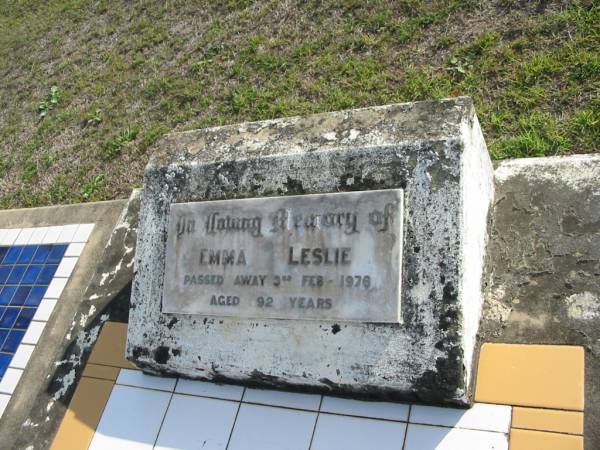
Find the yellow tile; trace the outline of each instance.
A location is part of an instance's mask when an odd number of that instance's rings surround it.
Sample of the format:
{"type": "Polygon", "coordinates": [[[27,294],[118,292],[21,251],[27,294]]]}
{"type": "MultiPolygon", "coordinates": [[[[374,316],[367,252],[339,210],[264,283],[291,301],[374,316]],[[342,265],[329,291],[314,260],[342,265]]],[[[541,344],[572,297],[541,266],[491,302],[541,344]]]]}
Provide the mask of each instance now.
{"type": "Polygon", "coordinates": [[[546,345],[492,344],[483,344],[480,356],[475,398],[477,402],[495,403],[583,411],[584,405],[584,352],[583,347],[546,345]]]}
{"type": "Polygon", "coordinates": [[[136,368],[125,357],[125,350],[127,330],[127,324],[114,322],[105,322],[98,339],[95,344],[90,357],[87,363],[113,366],[123,368],[136,368]]]}
{"type": "Polygon", "coordinates": [[[100,378],[114,381],[117,379],[120,369],[121,368],[110,366],[105,366],[88,363],[86,366],[82,375],[88,377],[96,378],[100,378]]]}
{"type": "Polygon", "coordinates": [[[583,434],[584,426],[584,416],[582,412],[566,411],[516,407],[513,408],[512,423],[512,427],[517,428],[564,433],[579,434],[583,434]]]}
{"type": "Polygon", "coordinates": [[[584,450],[584,440],[582,436],[578,436],[563,434],[534,431],[526,430],[512,429],[510,435],[510,450],[584,450]]]}
{"type": "Polygon", "coordinates": [[[112,381],[89,378],[82,377],[80,380],[70,404],[52,444],[51,450],[87,450],[91,441],[111,392],[114,383],[112,381]]]}

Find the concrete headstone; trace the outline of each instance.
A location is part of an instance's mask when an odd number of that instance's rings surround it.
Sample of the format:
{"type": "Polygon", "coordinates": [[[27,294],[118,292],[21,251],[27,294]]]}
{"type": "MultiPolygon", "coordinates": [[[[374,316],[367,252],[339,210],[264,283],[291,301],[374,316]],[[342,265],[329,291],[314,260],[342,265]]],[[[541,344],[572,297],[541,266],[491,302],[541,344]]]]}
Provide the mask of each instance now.
{"type": "Polygon", "coordinates": [[[136,365],[149,372],[180,374],[193,378],[375,398],[462,404],[470,403],[471,371],[482,302],[482,283],[488,211],[493,197],[493,170],[472,104],[467,97],[447,100],[393,105],[221,127],[166,135],[146,169],[128,333],[127,355],[136,365]]]}

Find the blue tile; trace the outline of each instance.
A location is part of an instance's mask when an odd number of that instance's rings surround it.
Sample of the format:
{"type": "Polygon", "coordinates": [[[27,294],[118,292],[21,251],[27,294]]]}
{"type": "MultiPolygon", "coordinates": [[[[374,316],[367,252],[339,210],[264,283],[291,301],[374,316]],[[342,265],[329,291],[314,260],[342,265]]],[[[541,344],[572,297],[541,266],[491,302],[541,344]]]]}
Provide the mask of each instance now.
{"type": "Polygon", "coordinates": [[[17,263],[30,263],[37,249],[37,246],[25,246],[22,250],[17,260],[17,263]]]}
{"type": "Polygon", "coordinates": [[[12,270],[6,282],[6,284],[18,284],[21,280],[22,277],[26,270],[27,266],[25,265],[14,265],[12,270]]]}
{"type": "Polygon", "coordinates": [[[0,305],[6,305],[10,304],[10,302],[17,288],[17,286],[5,286],[0,293],[0,305]]]}
{"type": "Polygon", "coordinates": [[[5,256],[2,262],[4,264],[12,264],[16,263],[17,260],[19,255],[20,254],[23,247],[21,246],[12,246],[14,247],[10,247],[5,256]]]}
{"type": "Polygon", "coordinates": [[[32,263],[36,263],[40,264],[46,262],[46,260],[52,249],[52,245],[40,245],[32,260],[32,263]]]}
{"type": "Polygon", "coordinates": [[[46,293],[47,286],[53,278],[59,264],[68,248],[68,244],[55,244],[51,245],[35,245],[0,247],[0,380],[11,362],[12,354],[16,351],[33,319],[37,308],[46,293]]]}
{"type": "Polygon", "coordinates": [[[12,355],[2,354],[0,352],[0,379],[2,378],[6,371],[12,359],[12,355]]]}
{"type": "Polygon", "coordinates": [[[1,284],[5,283],[12,269],[12,266],[0,266],[0,284],[1,284]]]}
{"type": "Polygon", "coordinates": [[[24,304],[26,306],[38,306],[40,303],[47,289],[47,286],[33,286],[24,304]]]}
{"type": "Polygon", "coordinates": [[[12,328],[13,325],[20,311],[20,308],[8,308],[0,320],[0,328],[12,328]]]}
{"type": "Polygon", "coordinates": [[[11,353],[15,353],[17,349],[23,338],[25,331],[11,330],[3,345],[1,349],[2,352],[11,353]]]}
{"type": "Polygon", "coordinates": [[[53,263],[58,264],[61,260],[65,253],[68,246],[69,245],[63,244],[55,244],[57,245],[53,245],[53,247],[46,261],[48,263],[53,263]]]}
{"type": "Polygon", "coordinates": [[[50,283],[57,269],[58,265],[54,264],[47,264],[43,266],[43,267],[36,281],[36,284],[42,284],[46,285],[50,283]]]}
{"type": "Polygon", "coordinates": [[[13,328],[17,329],[26,330],[32,320],[36,310],[36,308],[23,308],[18,316],[13,328]]]}
{"type": "Polygon", "coordinates": [[[43,266],[41,265],[32,265],[28,266],[24,275],[21,281],[22,284],[34,284],[43,266]]]}
{"type": "Polygon", "coordinates": [[[19,286],[15,292],[11,301],[10,306],[15,305],[20,306],[24,304],[32,288],[31,286],[19,286]]]}
{"type": "Polygon", "coordinates": [[[0,329],[0,348],[1,348],[5,340],[8,335],[10,330],[8,330],[0,329]]]}

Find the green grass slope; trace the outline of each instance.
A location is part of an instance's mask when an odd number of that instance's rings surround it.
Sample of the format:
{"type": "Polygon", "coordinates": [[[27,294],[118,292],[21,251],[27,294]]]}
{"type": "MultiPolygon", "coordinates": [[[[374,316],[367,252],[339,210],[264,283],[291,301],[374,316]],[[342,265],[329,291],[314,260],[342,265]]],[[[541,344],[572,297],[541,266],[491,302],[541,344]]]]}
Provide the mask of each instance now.
{"type": "Polygon", "coordinates": [[[443,1],[391,0],[264,1],[232,0],[219,2],[174,0],[169,2],[54,0],[4,0],[0,5],[0,208],[11,208],[127,197],[132,187],[141,185],[143,169],[157,139],[165,132],[381,104],[463,95],[473,97],[492,157],[497,158],[597,152],[600,135],[600,3],[593,1],[540,2],[447,0],[443,1]]]}

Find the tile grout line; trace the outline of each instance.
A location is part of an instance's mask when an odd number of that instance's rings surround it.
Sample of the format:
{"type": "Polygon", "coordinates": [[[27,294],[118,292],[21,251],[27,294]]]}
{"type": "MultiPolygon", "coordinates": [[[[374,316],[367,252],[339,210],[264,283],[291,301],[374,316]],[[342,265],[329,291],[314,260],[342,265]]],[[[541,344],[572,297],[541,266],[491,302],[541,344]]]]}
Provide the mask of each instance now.
{"type": "Polygon", "coordinates": [[[259,406],[263,406],[281,409],[285,409],[298,411],[311,412],[319,412],[318,409],[298,408],[300,407],[285,406],[266,403],[260,403],[253,401],[242,401],[242,403],[250,405],[259,406]]]}
{"type": "Polygon", "coordinates": [[[376,419],[372,418],[370,419],[379,420],[393,422],[405,423],[408,425],[412,424],[413,425],[441,428],[450,429],[464,430],[473,431],[479,431],[488,433],[505,434],[508,432],[487,429],[481,428],[475,428],[471,427],[459,426],[453,425],[455,426],[446,425],[434,424],[422,422],[412,422],[394,421],[387,419],[376,419]]]}
{"type": "MultiPolygon", "coordinates": [[[[92,443],[98,427],[101,421],[113,391],[116,384],[113,380],[111,391],[102,408],[100,412],[100,417],[97,423],[89,443],[86,450],[88,450],[92,443]]],[[[69,404],[61,421],[56,432],[59,431],[67,411],[70,409],[70,404],[69,404]]],[[[56,437],[56,433],[53,438],[52,443],[56,437]]],[[[78,384],[74,393],[75,393],[79,386],[78,384]]],[[[104,380],[107,381],[112,381],[110,380],[104,380]]]]}
{"type": "Polygon", "coordinates": [[[512,406],[510,406],[510,410],[509,425],[508,430],[506,434],[507,446],[508,450],[510,450],[510,438],[512,433],[511,433],[513,426],[512,428],[513,421],[514,407],[512,406]]]}
{"type": "MultiPolygon", "coordinates": [[[[192,394],[184,392],[178,392],[174,391],[174,393],[182,396],[198,398],[204,398],[216,400],[220,400],[230,402],[241,402],[241,400],[239,400],[214,396],[202,395],[192,394]]],[[[244,403],[249,404],[257,405],[258,404],[248,403],[244,402],[244,403]]],[[[136,386],[131,386],[127,385],[127,386],[132,387],[138,387],[136,386]]],[[[151,389],[154,390],[160,391],[161,390],[155,389],[151,389]]],[[[293,409],[291,408],[284,408],[287,409],[293,409]]],[[[150,389],[152,388],[148,388],[146,389],[150,389]]]]}
{"type": "Polygon", "coordinates": [[[164,413],[155,438],[154,443],[152,447],[154,450],[154,448],[157,444],[160,434],[161,431],[165,421],[172,401],[174,394],[175,387],[177,383],[177,381],[172,389],[174,390],[169,393],[172,395],[170,395],[168,403],[164,413]]]}
{"type": "Polygon", "coordinates": [[[241,407],[244,396],[246,391],[246,387],[244,387],[243,390],[242,395],[239,402],[238,401],[238,406],[234,420],[231,428],[225,450],[228,450],[235,428],[241,407]]]}
{"type": "Polygon", "coordinates": [[[585,407],[582,409],[569,409],[556,407],[542,406],[533,405],[513,404],[504,404],[494,403],[476,402],[479,403],[494,405],[510,406],[512,408],[536,409],[547,411],[552,411],[569,412],[585,414],[585,407]]]}
{"type": "Polygon", "coordinates": [[[407,439],[409,429],[410,419],[411,417],[413,404],[409,404],[409,408],[408,412],[407,417],[405,432],[403,442],[401,448],[401,450],[405,450],[407,439]]]}
{"type": "Polygon", "coordinates": [[[109,381],[116,385],[116,380],[111,379],[107,378],[103,378],[96,376],[84,375],[82,374],[80,378],[92,379],[97,380],[109,381]]]}
{"type": "MultiPolygon", "coordinates": [[[[117,384],[113,380],[113,384],[107,399],[102,408],[102,411],[100,411],[100,419],[98,419],[98,423],[96,424],[96,428],[94,428],[94,432],[92,435],[92,439],[90,439],[90,443],[88,444],[87,449],[89,450],[90,446],[94,440],[94,436],[95,436],[103,416],[111,396],[117,384]]],[[[67,408],[59,426],[58,425],[57,433],[62,425],[62,420],[64,420],[67,412],[71,406],[70,402],[67,408]]],[[[73,396],[79,387],[79,382],[73,393],[73,396]]],[[[53,443],[56,436],[56,434],[52,439],[53,443]]],[[[106,381],[112,381],[110,380],[103,380],[106,381]]],[[[71,400],[73,399],[71,396],[71,400]]]]}
{"type": "Polygon", "coordinates": [[[153,391],[160,392],[168,392],[175,393],[175,389],[176,383],[171,391],[171,389],[161,389],[153,387],[135,385],[133,384],[129,384],[121,382],[117,382],[118,378],[118,376],[116,381],[115,379],[115,384],[122,386],[153,391]]]}
{"type": "Polygon", "coordinates": [[[308,450],[311,450],[312,448],[313,443],[319,418],[321,413],[321,410],[324,398],[324,395],[321,395],[319,405],[316,416],[315,421],[312,432],[308,450]]]}
{"type": "MultiPolygon", "coordinates": [[[[404,423],[408,424],[409,422],[406,420],[401,420],[384,418],[371,416],[366,416],[362,415],[341,413],[324,411],[320,411],[320,413],[327,415],[339,416],[344,417],[351,417],[361,419],[373,420],[392,423],[404,423]]],[[[293,409],[298,410],[300,409],[295,408],[286,408],[289,409],[293,409]]],[[[301,411],[312,411],[310,410],[300,410],[301,411]]],[[[430,425],[432,426],[437,426],[439,425],[430,425]]],[[[445,426],[440,425],[441,428],[445,426]]],[[[429,425],[431,424],[422,424],[425,425],[429,425]]],[[[314,412],[316,410],[312,410],[314,412]]]]}
{"type": "MultiPolygon", "coordinates": [[[[238,402],[250,405],[271,407],[273,408],[309,412],[318,412],[318,409],[310,409],[294,407],[247,401],[242,400],[245,393],[245,387],[240,400],[222,397],[206,395],[193,394],[185,392],[176,392],[177,382],[175,384],[173,391],[166,389],[161,389],[153,387],[143,386],[120,382],[115,381],[115,384],[123,386],[160,392],[172,392],[180,395],[192,397],[206,398],[234,402],[238,402]]],[[[103,365],[103,367],[115,367],[124,370],[121,368],[114,366],[103,365]]],[[[398,422],[398,421],[387,419],[379,419],[394,422],[398,422]]],[[[363,417],[366,418],[379,420],[377,418],[369,417],[363,417]]],[[[345,414],[330,413],[336,415],[343,415],[345,414]]],[[[85,376],[92,378],[98,378],[96,377],[85,376]]],[[[96,363],[90,363],[92,364],[101,365],[96,363]]],[[[353,416],[357,418],[362,416],[353,416]]],[[[180,380],[179,376],[176,380],[180,380]]],[[[124,369],[128,370],[132,369],[124,369]]]]}
{"type": "MultiPolygon", "coordinates": [[[[92,361],[88,358],[88,360],[85,365],[90,364],[98,365],[104,367],[110,367],[119,369],[123,369],[137,371],[142,372],[144,372],[140,369],[129,367],[123,367],[104,363],[92,361]]],[[[118,322],[113,322],[116,323],[120,323],[118,322]]],[[[95,341],[94,344],[95,346],[95,341]]],[[[91,352],[90,355],[91,357],[91,352]]]]}
{"type": "Polygon", "coordinates": [[[575,436],[579,436],[584,437],[584,433],[574,433],[558,431],[554,431],[545,429],[530,428],[516,427],[511,426],[509,433],[510,435],[510,431],[514,430],[531,431],[545,433],[564,435],[575,436]]]}

